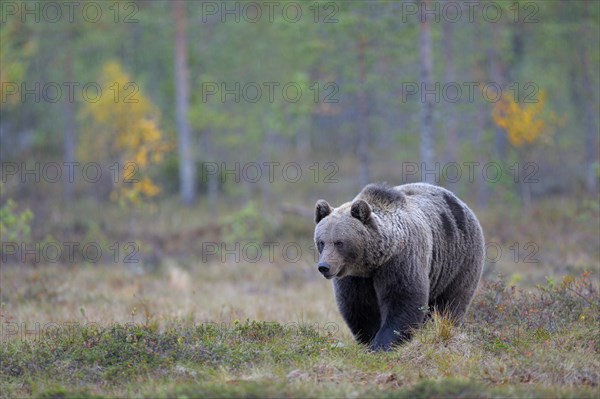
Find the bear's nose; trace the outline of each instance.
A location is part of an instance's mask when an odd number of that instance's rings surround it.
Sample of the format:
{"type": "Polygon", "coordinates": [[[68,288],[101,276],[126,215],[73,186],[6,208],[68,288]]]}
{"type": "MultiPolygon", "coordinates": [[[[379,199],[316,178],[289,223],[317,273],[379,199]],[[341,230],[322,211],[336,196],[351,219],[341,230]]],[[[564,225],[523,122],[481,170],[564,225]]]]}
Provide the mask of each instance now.
{"type": "Polygon", "coordinates": [[[318,271],[322,274],[324,275],[329,272],[330,268],[330,266],[328,263],[324,262],[320,262],[318,265],[318,271]]]}

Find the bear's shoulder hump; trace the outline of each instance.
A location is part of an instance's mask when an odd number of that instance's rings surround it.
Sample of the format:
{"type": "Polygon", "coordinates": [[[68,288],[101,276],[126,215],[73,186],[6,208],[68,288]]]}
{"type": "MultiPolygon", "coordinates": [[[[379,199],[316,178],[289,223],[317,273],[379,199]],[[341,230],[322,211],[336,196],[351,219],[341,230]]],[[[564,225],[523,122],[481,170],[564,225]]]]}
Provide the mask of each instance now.
{"type": "Polygon", "coordinates": [[[405,197],[403,193],[393,187],[383,183],[374,183],[366,186],[361,192],[358,197],[367,201],[369,204],[385,208],[392,206],[402,206],[405,202],[405,197]]]}

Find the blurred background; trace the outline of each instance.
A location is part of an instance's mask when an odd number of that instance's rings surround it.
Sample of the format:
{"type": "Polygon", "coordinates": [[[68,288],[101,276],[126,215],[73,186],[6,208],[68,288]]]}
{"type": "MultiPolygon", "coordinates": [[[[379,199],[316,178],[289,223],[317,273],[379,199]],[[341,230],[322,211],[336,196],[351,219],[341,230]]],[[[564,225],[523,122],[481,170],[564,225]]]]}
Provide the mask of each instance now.
{"type": "Polygon", "coordinates": [[[1,198],[3,318],[49,320],[82,317],[91,320],[129,319],[132,309],[145,309],[146,317],[237,318],[339,320],[328,284],[314,269],[313,205],[321,197],[336,206],[353,198],[366,183],[380,181],[395,185],[423,180],[455,191],[480,217],[487,241],[485,279],[503,275],[511,284],[527,286],[587,270],[598,278],[600,242],[598,198],[599,163],[600,3],[593,1],[437,1],[267,2],[157,1],[1,2],[1,198]],[[298,296],[315,298],[311,303],[298,303],[298,296]]]}

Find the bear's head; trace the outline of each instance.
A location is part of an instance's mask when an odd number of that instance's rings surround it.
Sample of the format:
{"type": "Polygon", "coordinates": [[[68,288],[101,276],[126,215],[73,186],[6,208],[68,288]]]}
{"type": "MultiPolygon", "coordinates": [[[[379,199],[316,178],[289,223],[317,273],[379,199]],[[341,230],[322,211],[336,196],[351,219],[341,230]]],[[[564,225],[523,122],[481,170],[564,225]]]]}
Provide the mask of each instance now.
{"type": "Polygon", "coordinates": [[[367,202],[361,199],[357,199],[351,203],[347,203],[337,208],[333,208],[324,200],[320,200],[316,203],[315,214],[316,225],[314,238],[319,257],[317,268],[328,280],[334,277],[340,278],[346,276],[358,276],[367,277],[372,272],[368,258],[371,251],[377,247],[378,237],[378,220],[371,207],[367,202]]]}

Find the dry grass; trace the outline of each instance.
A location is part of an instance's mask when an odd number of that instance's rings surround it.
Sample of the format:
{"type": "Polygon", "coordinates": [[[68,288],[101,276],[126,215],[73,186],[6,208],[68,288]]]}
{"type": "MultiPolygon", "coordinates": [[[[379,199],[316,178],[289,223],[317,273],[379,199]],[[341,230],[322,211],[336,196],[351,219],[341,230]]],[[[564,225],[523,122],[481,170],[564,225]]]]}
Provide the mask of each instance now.
{"type": "MultiPolygon", "coordinates": [[[[310,253],[293,264],[278,256],[270,263],[201,262],[197,242],[221,239],[201,211],[164,209],[148,219],[138,221],[133,235],[142,241],[163,240],[162,255],[154,265],[144,259],[140,265],[39,264],[1,265],[0,297],[2,322],[0,353],[0,397],[36,396],[43,397],[90,397],[94,395],[113,397],[436,397],[475,398],[504,397],[598,397],[600,358],[598,279],[598,205],[583,201],[548,201],[520,214],[497,210],[492,214],[480,213],[488,242],[498,242],[505,251],[503,259],[480,287],[466,320],[460,325],[437,313],[409,342],[390,353],[371,353],[355,343],[336,307],[330,283],[316,274],[310,253]],[[538,243],[537,263],[515,262],[509,247],[515,242],[524,243],[538,243]],[[508,285],[496,277],[495,271],[507,275],[508,285]],[[166,237],[153,236],[167,230],[166,237]]],[[[59,241],[67,241],[69,232],[80,231],[81,239],[112,243],[109,237],[125,241],[130,222],[110,213],[111,231],[99,218],[100,211],[86,219],[71,215],[64,221],[59,211],[56,217],[64,226],[48,226],[59,241]]],[[[290,243],[296,235],[308,238],[301,247],[308,248],[312,224],[285,219],[264,237],[290,243]]],[[[81,212],[90,212],[84,203],[81,212]]]]}
{"type": "Polygon", "coordinates": [[[597,394],[600,377],[597,288],[586,275],[533,291],[520,291],[497,282],[482,285],[466,323],[458,325],[438,313],[408,343],[390,353],[372,354],[354,342],[335,307],[329,281],[305,277],[313,265],[297,263],[298,274],[266,264],[211,264],[189,270],[171,261],[165,267],[143,275],[119,266],[69,268],[52,264],[38,269],[3,267],[1,288],[3,322],[26,324],[29,334],[4,329],[1,355],[3,381],[0,387],[5,396],[57,394],[76,397],[93,393],[111,396],[293,396],[329,396],[344,397],[402,395],[409,397],[453,397],[538,396],[591,397],[597,394]],[[45,329],[44,324],[78,322],[75,338],[64,329],[45,329]],[[40,323],[43,335],[35,335],[34,322],[40,323]],[[253,320],[275,322],[261,325],[253,320]]]}
{"type": "MultiPolygon", "coordinates": [[[[343,323],[334,302],[330,283],[316,275],[307,282],[287,281],[286,271],[269,264],[231,264],[213,263],[188,270],[168,260],[165,267],[155,272],[139,274],[120,266],[103,266],[67,267],[54,264],[35,268],[23,268],[3,267],[1,291],[5,320],[19,322],[96,322],[102,324],[117,322],[145,322],[152,321],[164,326],[180,319],[195,323],[207,322],[228,323],[247,319],[273,321],[284,323],[296,322],[315,323],[343,323]]],[[[296,264],[299,273],[304,270],[308,271],[309,265],[296,264]]]]}

